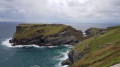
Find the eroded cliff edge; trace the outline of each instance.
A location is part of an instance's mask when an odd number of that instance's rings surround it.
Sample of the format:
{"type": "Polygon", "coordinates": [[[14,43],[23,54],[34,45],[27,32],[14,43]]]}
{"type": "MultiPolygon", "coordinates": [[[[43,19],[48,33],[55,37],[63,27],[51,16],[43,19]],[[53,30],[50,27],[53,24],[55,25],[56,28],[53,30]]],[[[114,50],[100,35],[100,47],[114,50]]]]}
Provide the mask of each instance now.
{"type": "Polygon", "coordinates": [[[83,35],[82,31],[78,30],[75,29],[70,26],[61,24],[18,24],[20,25],[16,26],[16,31],[13,37],[9,42],[14,46],[19,45],[30,45],[34,44],[40,46],[48,46],[63,45],[67,45],[65,44],[70,45],[74,45],[80,41],[82,40],[83,36],[83,35]]]}
{"type": "Polygon", "coordinates": [[[86,38],[88,39],[84,40],[75,46],[68,54],[68,56],[69,58],[62,62],[62,65],[69,65],[69,67],[109,67],[113,65],[118,64],[120,63],[120,26],[112,26],[114,27],[109,27],[106,29],[95,28],[91,28],[85,31],[88,33],[86,33],[88,37],[86,38]]]}

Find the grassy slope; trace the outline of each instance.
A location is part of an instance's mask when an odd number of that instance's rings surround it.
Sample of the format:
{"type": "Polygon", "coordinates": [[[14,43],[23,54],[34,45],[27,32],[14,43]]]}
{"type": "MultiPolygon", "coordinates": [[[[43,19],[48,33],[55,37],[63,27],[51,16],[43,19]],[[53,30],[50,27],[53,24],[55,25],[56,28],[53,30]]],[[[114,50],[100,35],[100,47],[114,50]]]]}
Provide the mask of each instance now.
{"type": "Polygon", "coordinates": [[[19,31],[18,29],[14,35],[14,38],[31,38],[35,36],[39,36],[42,35],[47,36],[53,34],[55,34],[59,32],[65,28],[69,26],[65,25],[61,25],[57,26],[58,25],[54,26],[47,24],[19,24],[20,27],[22,27],[19,31]],[[38,25],[38,27],[35,27],[33,26],[38,25]],[[45,26],[39,26],[41,25],[47,25],[45,26]],[[40,31],[38,34],[37,31],[40,31]],[[42,30],[42,31],[41,32],[41,30],[42,30]]]}
{"type": "Polygon", "coordinates": [[[111,27],[112,30],[107,31],[105,34],[97,36],[96,38],[96,36],[88,39],[84,41],[77,45],[74,49],[75,50],[83,51],[86,46],[86,44],[89,44],[89,49],[87,53],[79,60],[72,65],[71,67],[108,67],[115,64],[120,63],[120,28],[119,28],[120,26],[117,26],[117,29],[116,26],[113,30],[111,27]],[[108,43],[112,43],[112,45],[107,45],[108,43]],[[99,47],[102,46],[102,48],[99,47]]]}
{"type": "Polygon", "coordinates": [[[96,28],[92,27],[92,28],[89,29],[92,30],[100,30],[104,28],[96,28]]]}

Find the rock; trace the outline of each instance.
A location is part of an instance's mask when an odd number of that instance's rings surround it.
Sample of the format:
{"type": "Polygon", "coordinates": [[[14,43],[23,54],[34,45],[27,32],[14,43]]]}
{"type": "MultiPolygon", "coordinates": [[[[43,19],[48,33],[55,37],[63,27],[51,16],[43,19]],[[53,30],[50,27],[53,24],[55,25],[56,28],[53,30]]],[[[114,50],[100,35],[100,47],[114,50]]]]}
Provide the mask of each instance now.
{"type": "Polygon", "coordinates": [[[112,43],[108,43],[107,45],[112,45],[112,43]]]}
{"type": "Polygon", "coordinates": [[[69,66],[73,64],[78,60],[82,58],[87,52],[89,48],[85,47],[87,48],[83,49],[85,50],[80,52],[80,50],[73,50],[69,51],[68,55],[68,59],[67,59],[62,62],[62,65],[69,65],[69,66]]]}
{"type": "Polygon", "coordinates": [[[112,45],[112,43],[108,43],[105,45],[99,45],[99,48],[104,48],[108,46],[112,45]]]}
{"type": "Polygon", "coordinates": [[[69,61],[69,59],[64,60],[61,64],[62,66],[67,65],[68,65],[72,62],[69,61]]]}
{"type": "Polygon", "coordinates": [[[112,67],[120,67],[120,64],[115,64],[117,65],[109,66],[112,67]]]}
{"type": "Polygon", "coordinates": [[[75,44],[82,40],[83,36],[83,35],[82,31],[78,30],[75,29],[70,26],[65,25],[61,24],[20,24],[16,27],[16,31],[13,37],[9,42],[13,45],[15,46],[18,45],[28,45],[35,44],[39,46],[50,46],[63,45],[67,44],[72,45],[77,45],[75,44]]]}
{"type": "Polygon", "coordinates": [[[101,28],[90,28],[85,31],[85,32],[87,36],[87,38],[89,38],[95,36],[97,37],[97,35],[102,34],[104,34],[106,30],[101,28]]]}

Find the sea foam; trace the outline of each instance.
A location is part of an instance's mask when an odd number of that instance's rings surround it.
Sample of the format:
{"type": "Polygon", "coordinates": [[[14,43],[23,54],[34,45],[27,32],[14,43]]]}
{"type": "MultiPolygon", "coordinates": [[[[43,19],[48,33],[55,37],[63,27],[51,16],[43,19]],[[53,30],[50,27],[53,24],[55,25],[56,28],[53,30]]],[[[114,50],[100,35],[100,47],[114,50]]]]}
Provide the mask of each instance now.
{"type": "MultiPolygon", "coordinates": [[[[36,45],[22,45],[12,46],[9,42],[10,39],[13,39],[11,38],[9,38],[7,39],[3,41],[2,40],[2,45],[6,47],[13,48],[20,48],[24,47],[29,48],[29,47],[42,48],[50,48],[59,47],[57,46],[49,46],[45,47],[47,46],[42,46],[40,47],[36,45]]],[[[68,49],[66,52],[61,52],[59,53],[65,57],[58,58],[60,59],[57,59],[61,61],[59,63],[54,66],[56,67],[68,67],[68,65],[62,66],[61,65],[62,61],[67,59],[68,57],[68,55],[67,55],[69,51],[68,49]]],[[[73,46],[66,45],[63,47],[67,47],[72,48],[73,46]]]]}
{"type": "Polygon", "coordinates": [[[2,40],[2,45],[6,47],[15,48],[19,48],[26,47],[27,48],[31,47],[40,48],[44,48],[44,46],[40,47],[36,45],[22,45],[12,46],[9,42],[10,39],[13,39],[11,38],[9,38],[7,39],[3,41],[2,40]]]}
{"type": "MultiPolygon", "coordinates": [[[[38,48],[54,48],[59,46],[38,46],[34,44],[28,45],[22,45],[12,46],[10,42],[9,44],[9,40],[13,38],[9,38],[7,39],[3,41],[2,40],[2,45],[8,47],[13,48],[17,47],[18,48],[26,47],[27,48],[31,47],[38,48]]],[[[69,46],[64,46],[67,47],[69,46]]]]}
{"type": "Polygon", "coordinates": [[[10,39],[13,39],[11,38],[7,39],[3,41],[2,40],[2,45],[8,47],[12,47],[10,43],[9,42],[10,39]]]}
{"type": "Polygon", "coordinates": [[[67,55],[69,51],[68,49],[66,52],[60,52],[61,56],[62,55],[64,56],[58,59],[59,60],[61,61],[54,67],[68,67],[68,65],[61,66],[62,61],[66,60],[68,57],[68,55],[67,55]]]}

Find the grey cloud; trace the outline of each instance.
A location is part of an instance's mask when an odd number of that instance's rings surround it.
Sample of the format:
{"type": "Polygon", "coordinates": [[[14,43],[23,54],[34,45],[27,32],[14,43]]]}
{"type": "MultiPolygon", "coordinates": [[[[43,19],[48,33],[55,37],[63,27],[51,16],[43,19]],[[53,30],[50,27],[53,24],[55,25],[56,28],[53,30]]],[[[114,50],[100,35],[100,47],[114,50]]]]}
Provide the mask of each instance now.
{"type": "Polygon", "coordinates": [[[64,21],[73,21],[77,19],[79,21],[83,20],[84,19],[89,21],[89,19],[94,19],[94,20],[98,19],[102,20],[107,19],[119,19],[120,17],[120,0],[18,0],[20,1],[16,0],[0,0],[0,18],[11,19],[11,18],[15,20],[15,19],[30,21],[36,21],[34,20],[41,21],[61,21],[59,20],[64,21]]]}

